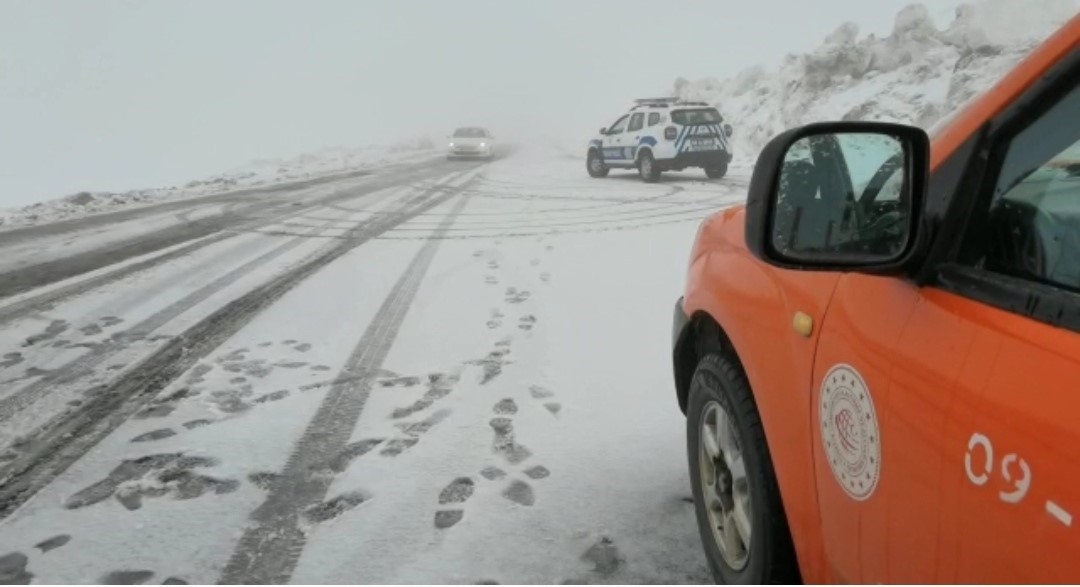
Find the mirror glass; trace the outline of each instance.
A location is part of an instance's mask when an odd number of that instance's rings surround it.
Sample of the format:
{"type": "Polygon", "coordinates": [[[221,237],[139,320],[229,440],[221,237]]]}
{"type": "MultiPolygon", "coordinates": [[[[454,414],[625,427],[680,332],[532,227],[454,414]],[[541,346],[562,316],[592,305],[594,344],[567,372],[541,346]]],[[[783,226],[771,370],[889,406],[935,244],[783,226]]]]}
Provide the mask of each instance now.
{"type": "Polygon", "coordinates": [[[774,253],[791,260],[849,262],[853,261],[878,262],[899,258],[905,252],[912,231],[908,152],[899,138],[890,135],[863,132],[816,134],[805,137],[792,144],[786,152],[775,192],[771,223],[771,240],[774,253]]]}

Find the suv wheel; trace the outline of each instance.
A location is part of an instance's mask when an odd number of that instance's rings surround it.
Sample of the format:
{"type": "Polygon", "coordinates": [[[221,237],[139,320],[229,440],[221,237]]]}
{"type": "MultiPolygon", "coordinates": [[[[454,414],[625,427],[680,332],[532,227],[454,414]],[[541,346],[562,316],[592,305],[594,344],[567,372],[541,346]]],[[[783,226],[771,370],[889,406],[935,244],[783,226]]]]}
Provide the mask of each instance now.
{"type": "Polygon", "coordinates": [[[761,423],[745,375],[736,362],[724,355],[708,354],[699,363],[692,380],[687,409],[688,455],[697,521],[702,542],[715,579],[720,583],[755,584],[798,581],[793,550],[761,423]]]}
{"type": "Polygon", "coordinates": [[[660,171],[650,151],[645,151],[638,157],[638,167],[640,176],[642,180],[648,183],[657,182],[660,176],[660,171]]]}
{"type": "Polygon", "coordinates": [[[609,168],[604,163],[596,149],[593,149],[588,152],[587,159],[587,170],[590,176],[596,178],[602,178],[607,176],[609,172],[609,168]]]}
{"type": "Polygon", "coordinates": [[[722,165],[707,167],[705,168],[705,172],[708,178],[713,179],[721,179],[726,175],[728,168],[728,164],[720,164],[722,165]]]}

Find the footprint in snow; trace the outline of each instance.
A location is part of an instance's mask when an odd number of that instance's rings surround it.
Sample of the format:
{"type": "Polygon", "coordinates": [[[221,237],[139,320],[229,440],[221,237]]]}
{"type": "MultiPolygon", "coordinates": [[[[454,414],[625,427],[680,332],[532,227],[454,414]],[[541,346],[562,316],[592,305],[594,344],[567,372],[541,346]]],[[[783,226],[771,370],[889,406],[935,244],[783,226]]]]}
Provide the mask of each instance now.
{"type": "Polygon", "coordinates": [[[114,496],[128,510],[140,510],[144,496],[152,498],[170,495],[175,499],[184,500],[196,498],[208,493],[225,494],[238,490],[239,482],[231,479],[222,479],[196,473],[193,469],[217,466],[217,461],[208,457],[184,456],[181,452],[149,455],[136,459],[123,461],[109,473],[106,478],[81,490],[66,500],[63,506],[68,509],[78,509],[94,505],[114,496]]]}
{"type": "Polygon", "coordinates": [[[4,354],[2,360],[0,360],[0,369],[7,368],[19,364],[24,360],[22,354],[18,352],[10,352],[4,354]]]}
{"type": "Polygon", "coordinates": [[[612,539],[608,537],[603,536],[595,543],[582,555],[582,559],[587,562],[592,563],[593,567],[592,571],[601,577],[607,578],[614,574],[620,568],[622,561],[621,556],[612,539]]]}
{"type": "Polygon", "coordinates": [[[421,380],[419,377],[411,376],[399,376],[380,380],[379,383],[382,387],[412,387],[419,384],[421,380]]]}
{"type": "MultiPolygon", "coordinates": [[[[427,376],[427,390],[421,398],[406,406],[394,409],[391,415],[391,419],[401,419],[428,408],[447,396],[453,391],[455,386],[460,379],[460,370],[449,373],[432,373],[427,376]]],[[[420,383],[420,377],[413,377],[414,382],[410,386],[420,383]]]]}
{"type": "Polygon", "coordinates": [[[214,421],[207,419],[196,419],[183,423],[182,425],[189,430],[198,428],[209,425],[214,423],[214,421]]]}
{"type": "Polygon", "coordinates": [[[336,473],[344,472],[354,460],[368,453],[385,440],[382,438],[371,438],[354,442],[347,445],[329,462],[328,466],[330,470],[336,473]]]}
{"type": "Polygon", "coordinates": [[[493,452],[501,456],[510,464],[518,464],[529,458],[533,454],[526,447],[516,442],[511,417],[494,417],[488,422],[494,432],[493,452]]]}
{"type": "Polygon", "coordinates": [[[71,536],[67,534],[59,534],[36,544],[34,547],[40,549],[42,553],[46,553],[57,548],[59,548],[65,545],[71,540],[71,536]]]}
{"type": "Polygon", "coordinates": [[[280,478],[280,474],[271,472],[261,471],[263,472],[255,472],[248,475],[248,480],[258,488],[265,491],[270,491],[280,478]]]}
{"type": "Polygon", "coordinates": [[[535,495],[531,486],[526,482],[519,480],[515,480],[503,491],[502,495],[509,500],[524,506],[532,506],[535,502],[535,495]]]}
{"type": "MultiPolygon", "coordinates": [[[[457,477],[440,492],[438,499],[439,505],[461,506],[473,495],[475,489],[475,483],[470,477],[457,477]]],[[[453,507],[439,510],[435,513],[434,524],[437,529],[446,529],[458,523],[463,518],[464,510],[460,507],[453,507]]]]}
{"type": "Polygon", "coordinates": [[[389,440],[379,454],[386,457],[396,457],[417,444],[421,436],[450,415],[450,410],[443,409],[435,412],[423,420],[411,423],[407,422],[396,424],[404,435],[400,437],[389,440]]]}
{"type": "Polygon", "coordinates": [[[64,320],[54,320],[40,333],[32,335],[26,339],[22,345],[24,347],[32,346],[38,343],[54,339],[69,328],[69,323],[64,320]]]}
{"type": "Polygon", "coordinates": [[[499,415],[516,414],[518,409],[516,402],[511,398],[505,398],[496,403],[493,408],[493,412],[499,415]]]}
{"type": "Polygon", "coordinates": [[[496,308],[491,310],[491,318],[487,321],[487,326],[489,329],[493,329],[497,328],[502,325],[502,319],[505,315],[498,309],[496,308]]]}
{"type": "Polygon", "coordinates": [[[0,556],[0,580],[7,584],[30,584],[34,575],[26,570],[28,562],[28,557],[24,554],[20,552],[12,552],[4,555],[0,556]]]}
{"type": "Polygon", "coordinates": [[[539,385],[534,385],[530,387],[530,394],[533,399],[537,400],[542,404],[544,408],[552,414],[557,416],[561,410],[561,403],[555,401],[555,393],[539,385]]]}
{"type": "Polygon", "coordinates": [[[512,304],[519,304],[527,300],[531,295],[529,291],[522,290],[520,291],[513,287],[509,287],[506,291],[506,296],[505,301],[512,304]]]}
{"type": "Polygon", "coordinates": [[[483,367],[483,374],[480,383],[482,385],[489,383],[501,374],[503,366],[510,362],[506,357],[510,352],[510,345],[511,341],[508,337],[496,343],[495,348],[483,359],[467,361],[466,364],[477,365],[483,367]]]}
{"type": "Polygon", "coordinates": [[[133,585],[142,584],[151,579],[155,573],[148,570],[120,570],[114,571],[107,574],[100,579],[100,583],[106,585],[133,585]]]}
{"type": "Polygon", "coordinates": [[[142,434],[131,439],[131,442],[146,442],[159,440],[170,437],[175,436],[176,432],[169,428],[164,428],[155,430],[142,434]]]}
{"type": "Polygon", "coordinates": [[[284,389],[264,394],[254,399],[253,402],[257,404],[278,401],[287,397],[291,394],[288,389],[284,389]]]}
{"type": "Polygon", "coordinates": [[[325,522],[339,516],[365,502],[369,500],[370,496],[362,491],[352,491],[340,495],[327,501],[316,504],[305,509],[302,515],[310,522],[316,523],[325,522]]]}

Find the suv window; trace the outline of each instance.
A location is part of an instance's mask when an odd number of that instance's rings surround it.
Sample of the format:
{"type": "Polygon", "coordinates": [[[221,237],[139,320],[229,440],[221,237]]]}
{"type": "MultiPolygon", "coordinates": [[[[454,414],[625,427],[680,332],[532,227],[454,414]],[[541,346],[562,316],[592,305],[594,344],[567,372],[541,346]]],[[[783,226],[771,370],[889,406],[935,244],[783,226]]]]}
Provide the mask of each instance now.
{"type": "Polygon", "coordinates": [[[647,126],[651,127],[656,125],[660,123],[661,117],[660,113],[656,112],[651,112],[653,113],[649,113],[648,118],[647,126]]]}
{"type": "Polygon", "coordinates": [[[988,199],[989,208],[978,211],[985,216],[985,230],[970,233],[967,245],[968,257],[978,268],[1061,287],[1080,292],[1080,87],[1075,87],[1040,117],[1012,138],[1004,155],[993,192],[988,199]]]}
{"type": "Polygon", "coordinates": [[[628,129],[629,132],[637,131],[643,128],[644,118],[644,113],[634,113],[631,118],[628,129]]]}
{"type": "Polygon", "coordinates": [[[618,120],[608,129],[607,134],[617,134],[622,132],[625,130],[626,124],[629,118],[628,116],[623,116],[618,120]]]}
{"type": "Polygon", "coordinates": [[[718,124],[723,122],[723,118],[715,108],[698,108],[694,109],[675,110],[671,114],[672,121],[677,124],[684,125],[707,124],[718,124]]]}

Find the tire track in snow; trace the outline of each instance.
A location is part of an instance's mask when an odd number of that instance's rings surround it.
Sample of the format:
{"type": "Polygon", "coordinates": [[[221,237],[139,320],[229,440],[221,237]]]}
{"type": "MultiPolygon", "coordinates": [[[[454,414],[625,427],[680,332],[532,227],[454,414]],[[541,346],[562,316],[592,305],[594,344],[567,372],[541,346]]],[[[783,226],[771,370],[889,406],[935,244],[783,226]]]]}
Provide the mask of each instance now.
{"type": "MultiPolygon", "coordinates": [[[[298,235],[206,284],[141,321],[125,331],[126,339],[141,340],[182,313],[192,308],[246,276],[306,242],[302,235],[298,235]]],[[[0,399],[0,424],[5,422],[43,397],[58,386],[73,383],[92,372],[126,344],[114,343],[97,347],[57,369],[42,376],[36,381],[0,399]]],[[[308,231],[315,232],[317,228],[308,231]]]]}
{"type": "Polygon", "coordinates": [[[398,331],[444,235],[468,199],[466,194],[454,206],[429,240],[421,247],[391,290],[337,377],[339,382],[330,389],[289,458],[280,477],[264,503],[251,514],[254,524],[247,529],[237,545],[219,581],[226,584],[253,583],[285,583],[289,581],[306,543],[306,534],[300,526],[301,516],[306,509],[323,502],[334,478],[326,464],[348,444],[379,370],[395,339],[398,331]]]}
{"type": "MultiPolygon", "coordinates": [[[[63,300],[100,287],[192,253],[200,249],[246,233],[259,232],[268,234],[261,229],[278,224],[283,220],[300,216],[323,207],[337,207],[339,202],[369,195],[417,179],[411,176],[374,179],[371,183],[346,189],[314,200],[299,208],[290,203],[271,202],[247,212],[248,222],[242,222],[237,226],[228,227],[228,222],[243,219],[239,214],[227,213],[224,217],[211,219],[205,230],[192,232],[187,239],[179,239],[178,243],[194,241],[185,246],[133,264],[0,307],[0,326],[28,314],[45,309],[63,300]],[[263,217],[257,215],[267,212],[271,215],[263,217]]],[[[57,275],[37,285],[42,286],[119,262],[137,254],[126,256],[109,255],[110,262],[95,268],[87,266],[85,271],[69,270],[62,276],[57,275]]],[[[148,254],[168,247],[154,245],[141,248],[138,254],[148,254]]],[[[0,275],[0,283],[4,275],[15,273],[38,271],[42,265],[36,265],[0,275]]],[[[26,289],[15,291],[0,291],[0,298],[20,293],[26,289]]],[[[67,263],[70,257],[45,263],[53,265],[67,263]]],[[[296,232],[288,233],[277,232],[274,236],[303,236],[296,232]]],[[[103,257],[101,249],[82,254],[103,257]]],[[[185,226],[192,226],[207,220],[196,220],[185,226]]],[[[143,242],[134,238],[132,242],[143,242]]]]}
{"type": "Polygon", "coordinates": [[[233,213],[226,213],[216,218],[184,223],[92,250],[10,271],[0,274],[0,297],[9,297],[51,284],[70,276],[86,273],[131,257],[160,250],[222,231],[237,220],[233,213]]]}
{"type": "MultiPolygon", "coordinates": [[[[257,315],[302,281],[333,261],[420,213],[433,208],[460,193],[461,188],[446,191],[443,186],[434,186],[418,196],[401,202],[397,213],[369,219],[350,231],[354,238],[337,242],[310,258],[294,269],[274,278],[226,304],[169,341],[134,368],[90,396],[81,408],[63,414],[36,430],[32,438],[27,439],[20,455],[0,470],[0,520],[5,518],[126,420],[159,392],[236,333],[257,315]]],[[[85,374],[85,364],[76,361],[71,370],[64,369],[68,377],[85,374]]],[[[452,183],[474,173],[475,167],[452,176],[447,182],[452,183]]],[[[37,388],[40,394],[57,381],[53,378],[51,383],[37,388]]]]}

